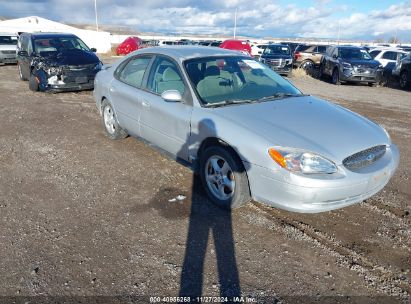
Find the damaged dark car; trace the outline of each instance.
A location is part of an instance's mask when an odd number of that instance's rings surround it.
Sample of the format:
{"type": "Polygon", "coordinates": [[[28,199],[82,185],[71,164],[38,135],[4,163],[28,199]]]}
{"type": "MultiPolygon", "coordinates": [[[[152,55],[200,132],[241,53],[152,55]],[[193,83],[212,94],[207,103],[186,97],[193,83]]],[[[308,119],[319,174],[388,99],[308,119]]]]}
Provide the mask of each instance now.
{"type": "Polygon", "coordinates": [[[94,88],[94,79],[97,72],[101,70],[102,64],[100,60],[95,53],[97,49],[90,48],[79,38],[75,35],[71,34],[55,33],[23,33],[19,36],[17,56],[19,75],[21,80],[29,81],[29,89],[33,91],[39,91],[56,92],[67,91],[90,90],[94,88]]]}

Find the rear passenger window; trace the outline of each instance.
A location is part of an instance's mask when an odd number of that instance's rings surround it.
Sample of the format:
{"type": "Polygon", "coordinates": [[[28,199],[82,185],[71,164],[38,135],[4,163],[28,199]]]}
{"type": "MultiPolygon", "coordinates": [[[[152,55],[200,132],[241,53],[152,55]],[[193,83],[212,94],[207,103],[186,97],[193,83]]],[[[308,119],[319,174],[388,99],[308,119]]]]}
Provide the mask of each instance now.
{"type": "Polygon", "coordinates": [[[325,46],[318,46],[318,53],[325,53],[327,49],[327,47],[325,46]]]}
{"type": "Polygon", "coordinates": [[[151,59],[151,56],[146,56],[142,57],[136,57],[127,62],[127,63],[117,75],[118,79],[123,82],[135,87],[140,88],[142,85],[143,78],[147,67],[151,59]]]}

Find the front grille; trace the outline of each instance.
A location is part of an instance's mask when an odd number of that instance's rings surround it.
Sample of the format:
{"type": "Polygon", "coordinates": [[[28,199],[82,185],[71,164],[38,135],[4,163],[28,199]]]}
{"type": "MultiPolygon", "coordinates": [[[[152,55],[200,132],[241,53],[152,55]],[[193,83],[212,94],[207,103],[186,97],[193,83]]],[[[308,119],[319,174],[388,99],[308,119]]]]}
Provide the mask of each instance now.
{"type": "Polygon", "coordinates": [[[385,154],[387,146],[383,145],[379,145],[362,151],[354,154],[348,157],[343,160],[343,165],[347,168],[351,170],[360,169],[370,165],[375,162],[379,159],[385,154]]]}
{"type": "Polygon", "coordinates": [[[284,61],[286,60],[280,59],[271,59],[269,60],[266,61],[272,66],[279,67],[284,67],[286,62],[284,61]]]}
{"type": "Polygon", "coordinates": [[[0,51],[2,54],[9,55],[16,54],[16,51],[10,50],[3,50],[1,51],[0,51]]]}

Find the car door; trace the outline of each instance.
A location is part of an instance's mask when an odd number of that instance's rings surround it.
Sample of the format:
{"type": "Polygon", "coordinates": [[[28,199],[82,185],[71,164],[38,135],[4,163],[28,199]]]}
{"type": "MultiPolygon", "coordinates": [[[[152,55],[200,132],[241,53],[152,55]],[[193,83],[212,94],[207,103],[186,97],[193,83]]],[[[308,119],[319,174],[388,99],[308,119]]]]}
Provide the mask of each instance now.
{"type": "Polygon", "coordinates": [[[119,66],[114,73],[114,78],[111,82],[109,88],[111,101],[113,105],[119,123],[128,133],[136,136],[140,136],[140,127],[139,122],[142,109],[142,86],[146,71],[152,59],[152,55],[140,55],[132,57],[119,66]]]}
{"type": "Polygon", "coordinates": [[[18,46],[18,63],[20,71],[24,79],[29,79],[30,75],[30,57],[33,51],[31,40],[29,36],[25,35],[19,39],[18,46]]]}
{"type": "Polygon", "coordinates": [[[190,122],[192,110],[192,100],[187,81],[184,79],[183,74],[177,63],[170,58],[163,56],[157,56],[152,66],[147,82],[146,90],[142,94],[142,103],[143,107],[140,120],[141,132],[141,137],[170,153],[183,159],[187,160],[188,150],[188,143],[190,132],[190,122]],[[160,96],[166,90],[178,90],[181,94],[183,98],[181,102],[174,102],[166,101],[160,96]]]}

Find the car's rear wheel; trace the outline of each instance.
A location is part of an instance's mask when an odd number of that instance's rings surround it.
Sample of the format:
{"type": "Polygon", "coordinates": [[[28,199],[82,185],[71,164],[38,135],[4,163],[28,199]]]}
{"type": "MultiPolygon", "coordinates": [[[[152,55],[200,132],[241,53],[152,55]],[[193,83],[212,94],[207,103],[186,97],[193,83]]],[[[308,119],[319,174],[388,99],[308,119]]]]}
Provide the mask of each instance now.
{"type": "Polygon", "coordinates": [[[23,73],[21,67],[21,66],[18,62],[18,68],[19,76],[20,80],[25,81],[29,80],[23,75],[23,73]]]}
{"type": "Polygon", "coordinates": [[[30,75],[29,84],[29,89],[34,92],[40,91],[39,90],[39,84],[36,78],[33,74],[30,75]]]}
{"type": "Polygon", "coordinates": [[[307,61],[303,61],[300,66],[300,68],[301,68],[307,71],[311,70],[314,66],[314,62],[313,62],[310,60],[305,60],[307,61]]]}
{"type": "Polygon", "coordinates": [[[399,84],[402,89],[404,89],[408,86],[409,82],[408,76],[406,71],[403,71],[400,75],[399,84]]]}
{"type": "Polygon", "coordinates": [[[250,200],[250,194],[247,174],[241,161],[237,155],[228,148],[220,146],[211,146],[202,153],[200,161],[200,174],[202,182],[208,196],[214,204],[221,208],[230,210],[241,206],[250,200]]]}
{"type": "Polygon", "coordinates": [[[114,140],[118,139],[122,139],[128,136],[128,135],[121,127],[118,123],[113,109],[111,104],[106,100],[105,100],[102,105],[102,121],[106,134],[109,138],[114,140]]]}
{"type": "Polygon", "coordinates": [[[335,85],[339,85],[341,84],[339,76],[339,72],[337,68],[336,67],[333,71],[332,76],[332,83],[335,85]]]}

